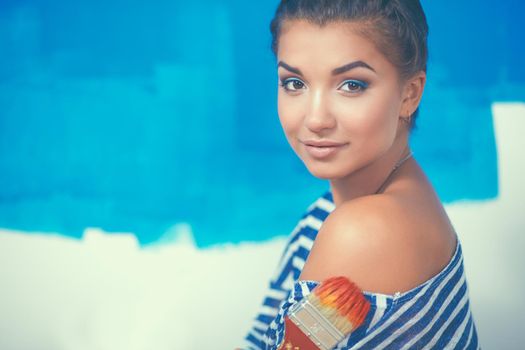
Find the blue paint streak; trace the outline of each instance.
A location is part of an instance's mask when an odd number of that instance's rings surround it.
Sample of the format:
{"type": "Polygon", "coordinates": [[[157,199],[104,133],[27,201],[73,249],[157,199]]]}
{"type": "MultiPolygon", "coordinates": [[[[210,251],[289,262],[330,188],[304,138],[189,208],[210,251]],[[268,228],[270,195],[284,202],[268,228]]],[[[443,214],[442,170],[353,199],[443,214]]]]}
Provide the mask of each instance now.
{"type": "MultiPolygon", "coordinates": [[[[0,185],[0,227],[53,232],[79,238],[86,226],[101,227],[108,231],[134,231],[142,245],[157,241],[170,226],[182,220],[191,223],[198,246],[245,240],[261,240],[288,233],[307,205],[327,188],[327,183],[313,178],[291,151],[281,131],[277,115],[275,63],[271,53],[268,26],[277,2],[206,1],[207,6],[163,0],[148,8],[140,1],[10,1],[0,2],[0,185]]],[[[493,101],[525,101],[525,74],[520,26],[524,5],[518,2],[463,1],[423,1],[431,25],[429,79],[412,144],[417,157],[444,201],[492,199],[498,196],[498,169],[491,109],[493,101]]]]}

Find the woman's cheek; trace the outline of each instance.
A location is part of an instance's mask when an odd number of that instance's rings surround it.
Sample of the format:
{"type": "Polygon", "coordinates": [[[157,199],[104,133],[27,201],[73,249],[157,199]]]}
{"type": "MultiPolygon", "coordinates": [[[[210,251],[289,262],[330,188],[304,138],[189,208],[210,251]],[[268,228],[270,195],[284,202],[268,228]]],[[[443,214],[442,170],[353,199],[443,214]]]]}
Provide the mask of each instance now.
{"type": "Polygon", "coordinates": [[[349,133],[350,138],[352,135],[356,136],[360,135],[365,136],[370,136],[381,127],[382,121],[380,110],[377,105],[377,102],[366,98],[358,97],[353,98],[348,98],[348,101],[344,104],[339,105],[338,111],[338,115],[342,116],[340,123],[349,133]]]}
{"type": "Polygon", "coordinates": [[[301,105],[296,101],[291,100],[285,96],[280,98],[278,102],[278,113],[280,122],[282,126],[286,133],[297,132],[301,125],[301,105]]]}
{"type": "Polygon", "coordinates": [[[288,142],[292,148],[296,148],[297,139],[300,129],[300,112],[294,106],[284,102],[279,102],[278,109],[278,114],[280,123],[283,130],[286,138],[288,142]]]}
{"type": "Polygon", "coordinates": [[[348,118],[344,121],[344,127],[352,142],[356,148],[365,154],[371,153],[381,153],[387,150],[391,145],[393,141],[392,136],[394,132],[392,122],[392,111],[389,105],[383,101],[376,99],[372,101],[367,101],[363,99],[358,103],[354,103],[351,109],[347,111],[348,118]]]}

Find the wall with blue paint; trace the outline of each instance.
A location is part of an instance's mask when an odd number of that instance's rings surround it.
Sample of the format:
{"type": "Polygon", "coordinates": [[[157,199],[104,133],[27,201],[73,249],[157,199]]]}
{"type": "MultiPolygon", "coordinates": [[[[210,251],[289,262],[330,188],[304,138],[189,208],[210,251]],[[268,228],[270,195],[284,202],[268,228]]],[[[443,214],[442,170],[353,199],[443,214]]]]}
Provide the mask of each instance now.
{"type": "MultiPolygon", "coordinates": [[[[142,244],[156,243],[173,224],[183,221],[191,224],[198,245],[264,239],[288,233],[305,207],[328,187],[326,182],[313,178],[287,145],[276,115],[276,69],[270,50],[269,24],[277,2],[202,1],[198,4],[161,0],[146,4],[139,1],[68,1],[4,0],[0,6],[0,227],[29,231],[42,231],[80,238],[85,227],[99,226],[107,231],[129,231],[135,233],[142,244]]],[[[487,200],[498,196],[497,158],[490,105],[496,101],[525,101],[525,74],[521,16],[525,7],[520,1],[439,1],[423,1],[430,25],[430,54],[428,83],[411,145],[444,202],[487,200]]]]}

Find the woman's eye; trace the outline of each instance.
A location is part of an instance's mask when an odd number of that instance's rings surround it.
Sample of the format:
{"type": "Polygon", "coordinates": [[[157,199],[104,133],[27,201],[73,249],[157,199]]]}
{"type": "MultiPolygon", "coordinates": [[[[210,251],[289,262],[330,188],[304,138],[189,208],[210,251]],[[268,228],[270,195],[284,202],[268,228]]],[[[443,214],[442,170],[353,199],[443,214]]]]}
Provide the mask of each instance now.
{"type": "Polygon", "coordinates": [[[286,79],[288,80],[281,81],[281,86],[287,91],[296,91],[301,89],[304,87],[304,83],[297,79],[286,79]]]}
{"type": "Polygon", "coordinates": [[[347,86],[347,88],[342,90],[347,92],[354,93],[360,92],[364,90],[368,87],[368,84],[365,82],[357,80],[348,80],[343,83],[341,87],[343,87],[347,86]]]}

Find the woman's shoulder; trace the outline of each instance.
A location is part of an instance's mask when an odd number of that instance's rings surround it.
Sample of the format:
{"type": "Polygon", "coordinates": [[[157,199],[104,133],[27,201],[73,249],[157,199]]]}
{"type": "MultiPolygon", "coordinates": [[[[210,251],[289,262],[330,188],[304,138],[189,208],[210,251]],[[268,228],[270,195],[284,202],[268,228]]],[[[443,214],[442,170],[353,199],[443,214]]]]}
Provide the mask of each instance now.
{"type": "Polygon", "coordinates": [[[387,294],[406,291],[424,282],[438,273],[449,261],[454,251],[456,237],[452,228],[446,225],[446,220],[436,213],[439,209],[429,207],[405,196],[384,194],[365,196],[343,203],[331,212],[321,226],[300,278],[308,280],[321,280],[336,275],[347,276],[365,291],[387,294]]]}

